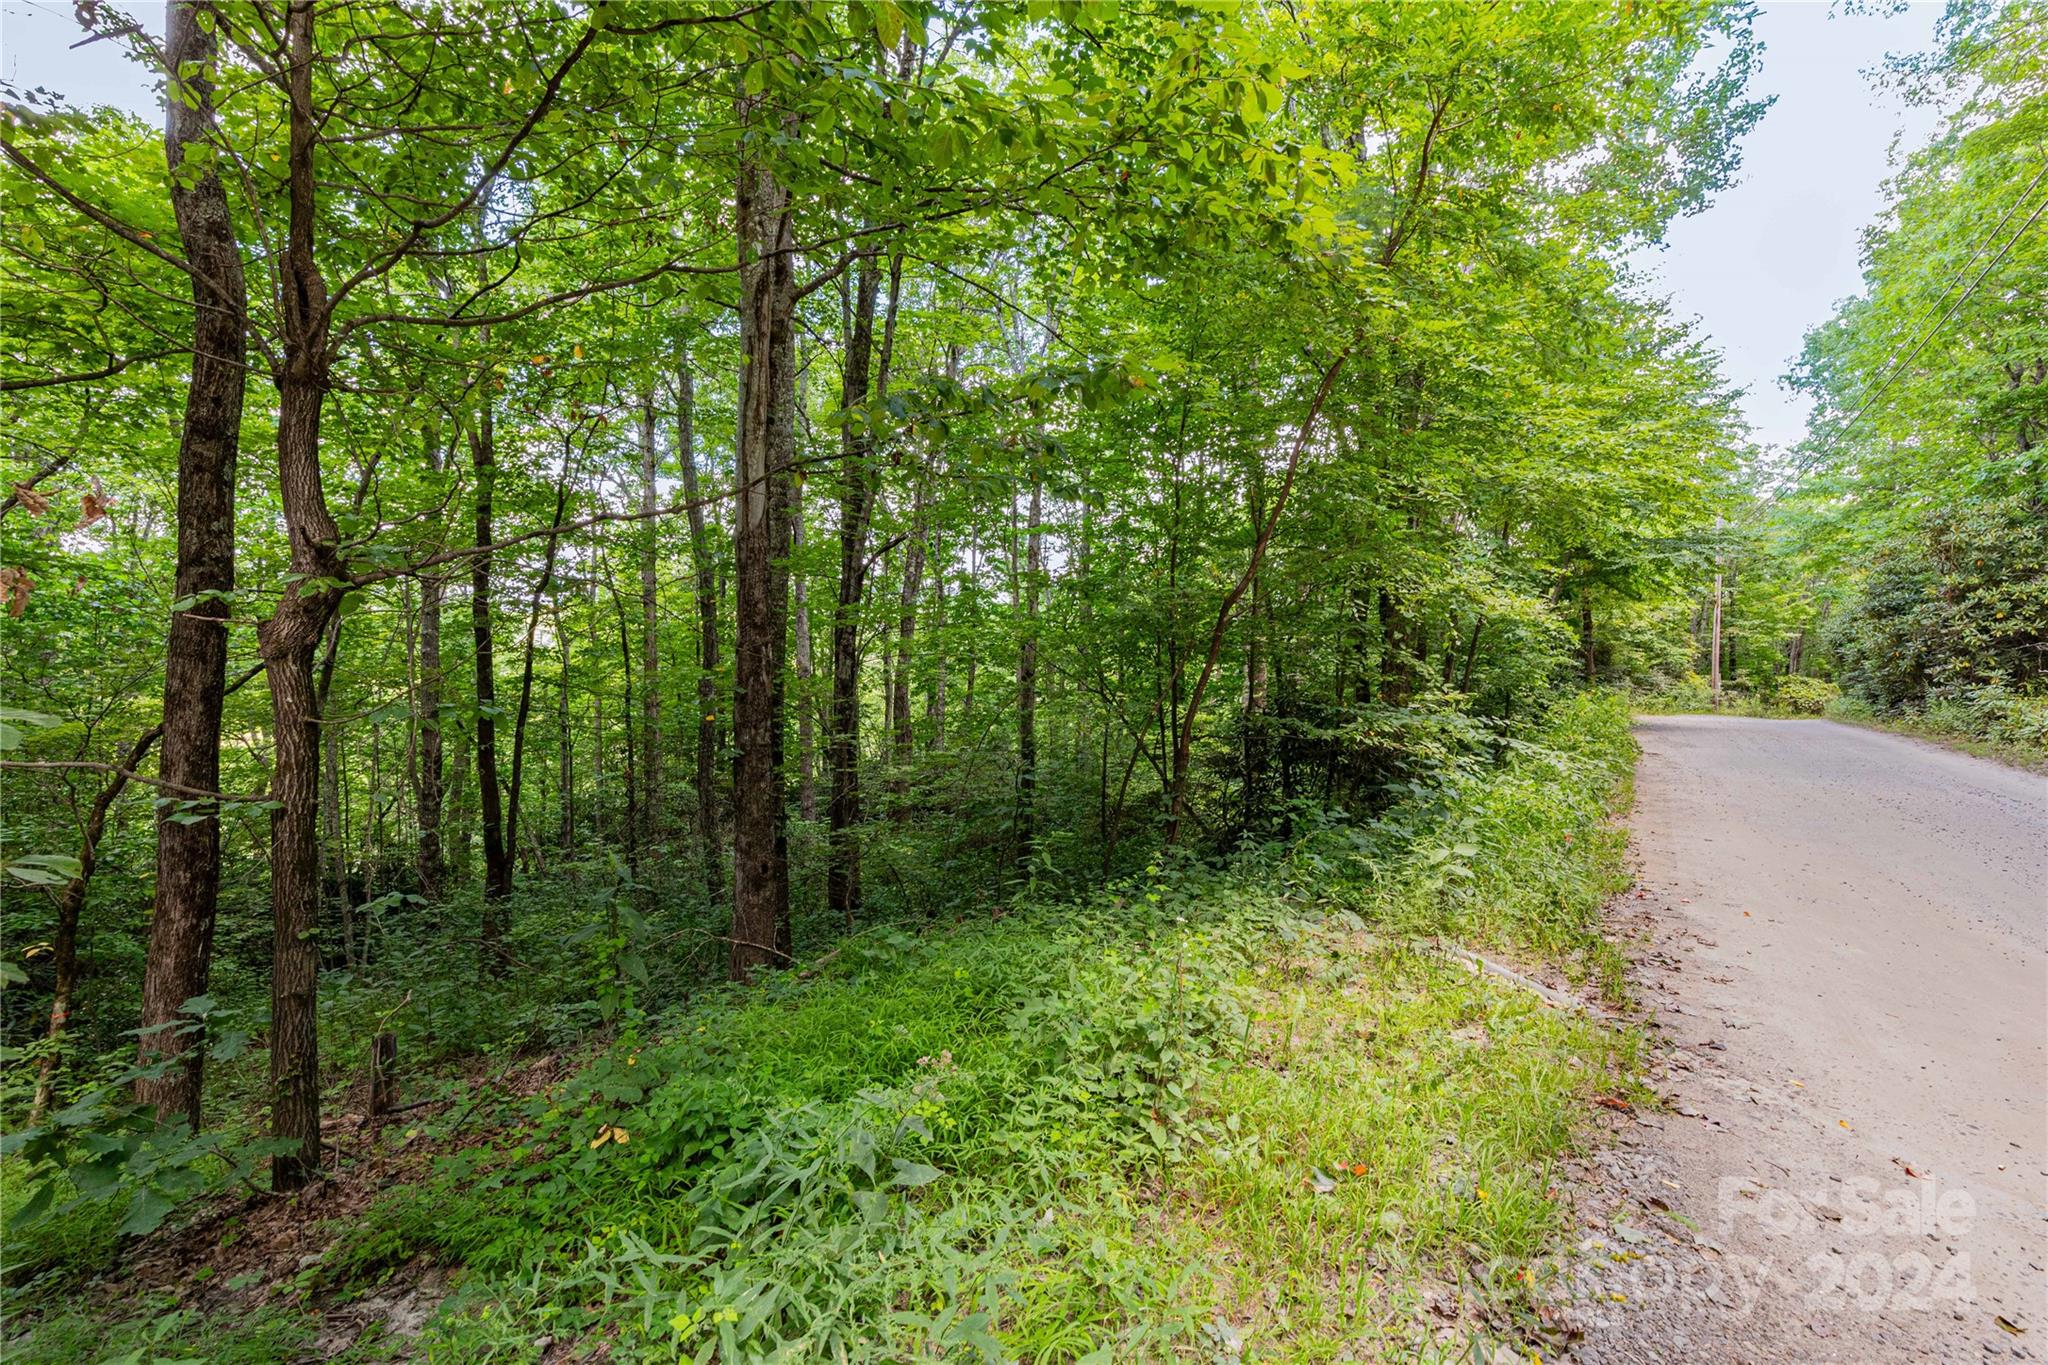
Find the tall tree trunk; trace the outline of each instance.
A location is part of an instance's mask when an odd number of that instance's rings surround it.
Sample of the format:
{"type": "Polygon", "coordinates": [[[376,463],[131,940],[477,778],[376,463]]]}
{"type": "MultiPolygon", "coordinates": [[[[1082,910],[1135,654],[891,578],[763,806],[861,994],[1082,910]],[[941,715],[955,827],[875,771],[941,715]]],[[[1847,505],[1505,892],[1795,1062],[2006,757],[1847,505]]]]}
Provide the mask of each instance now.
{"type": "Polygon", "coordinates": [[[745,981],[757,967],[787,961],[789,891],[782,775],[782,676],[787,628],[787,493],[794,448],[794,230],[788,193],[762,159],[769,112],[760,97],[741,96],[739,119],[752,130],[737,187],[742,362],[735,533],[734,882],[730,974],[745,981]]]}
{"type": "Polygon", "coordinates": [[[1016,794],[1016,859],[1020,869],[1027,868],[1035,847],[1035,797],[1037,778],[1037,666],[1039,587],[1043,566],[1043,538],[1042,517],[1043,471],[1039,450],[1034,446],[1029,520],[1026,530],[1026,564],[1021,588],[1023,617],[1017,667],[1019,717],[1017,789],[1016,794]]]}
{"type": "Polygon", "coordinates": [[[613,603],[623,678],[622,712],[625,718],[625,734],[623,780],[625,811],[622,824],[627,865],[631,879],[637,886],[641,864],[639,835],[643,824],[637,805],[636,759],[633,726],[633,654],[626,609],[608,558],[604,562],[604,579],[613,603]]]}
{"type": "Polygon", "coordinates": [[[552,586],[558,552],[560,530],[566,515],[571,467],[570,442],[565,438],[561,473],[557,484],[554,510],[545,544],[543,571],[533,591],[529,606],[524,642],[519,698],[515,715],[511,768],[505,815],[507,841],[516,844],[520,828],[519,815],[522,796],[526,739],[532,699],[537,633],[543,601],[552,586]]]}
{"type": "Polygon", "coordinates": [[[658,547],[657,496],[657,462],[653,397],[651,389],[643,391],[640,398],[640,432],[641,512],[646,519],[641,526],[640,556],[642,709],[641,784],[642,845],[653,843],[661,824],[659,640],[657,554],[658,547]]]}
{"type": "MultiPolygon", "coordinates": [[[[1246,643],[1246,678],[1243,753],[1244,821],[1248,826],[1259,820],[1267,808],[1267,770],[1269,763],[1269,737],[1267,728],[1268,674],[1265,638],[1270,612],[1263,575],[1253,574],[1246,643]]],[[[1249,501],[1250,525],[1255,537],[1264,520],[1264,466],[1262,457],[1253,463],[1249,501]]]]}
{"type": "Polygon", "coordinates": [[[1594,624],[1594,613],[1589,586],[1581,585],[1578,594],[1580,646],[1584,679],[1589,685],[1597,681],[1597,665],[1594,624]]]}
{"type": "Polygon", "coordinates": [[[1465,653],[1459,684],[1459,692],[1470,694],[1473,671],[1485,620],[1484,615],[1476,617],[1465,653]]]}
{"type": "MultiPolygon", "coordinates": [[[[340,726],[324,723],[320,728],[323,759],[320,784],[322,832],[323,892],[331,910],[343,916],[348,915],[350,892],[347,886],[348,866],[345,830],[341,805],[340,726]]],[[[316,696],[322,715],[328,713],[327,692],[316,684],[316,696]]],[[[328,633],[331,641],[337,637],[338,618],[329,624],[328,633]]],[[[344,919],[344,951],[346,956],[348,923],[344,919]]]]}
{"type": "Polygon", "coordinates": [[[832,685],[826,756],[831,778],[827,883],[829,909],[852,927],[861,899],[858,837],[855,828],[860,819],[859,766],[859,611],[866,588],[868,528],[876,492],[871,419],[868,410],[874,315],[879,279],[871,256],[860,262],[854,280],[842,371],[839,515],[840,565],[832,634],[832,685]]]}
{"type": "Polygon", "coordinates": [[[574,744],[571,726],[570,693],[571,644],[562,619],[560,587],[558,583],[551,604],[553,630],[559,649],[557,732],[559,769],[558,784],[559,847],[565,854],[574,848],[574,744]]]}
{"type": "MultiPolygon", "coordinates": [[[[444,745],[442,732],[443,672],[441,656],[442,611],[444,587],[439,577],[430,573],[421,579],[418,689],[416,706],[419,728],[416,803],[419,827],[416,867],[422,897],[431,902],[439,899],[445,890],[446,874],[442,838],[445,779],[444,745]]],[[[438,475],[446,464],[438,433],[430,433],[427,448],[428,469],[438,475]]]]}
{"type": "Polygon", "coordinates": [[[52,945],[54,980],[46,1034],[47,1050],[38,1064],[36,1088],[25,1127],[38,1127],[51,1103],[78,977],[78,933],[87,891],[97,863],[97,849],[104,832],[108,812],[127,784],[127,773],[135,771],[166,728],[161,723],[140,735],[121,759],[118,768],[96,796],[86,822],[78,858],[78,870],[57,895],[58,926],[52,945]]]}
{"type": "MultiPolygon", "coordinates": [[[[502,940],[506,925],[502,902],[512,890],[512,865],[505,832],[496,743],[496,692],[492,610],[493,554],[482,550],[472,559],[471,606],[477,712],[474,744],[478,782],[485,867],[484,906],[481,930],[480,957],[487,970],[495,972],[502,969],[502,940]]],[[[492,400],[486,390],[469,437],[475,481],[475,543],[479,548],[492,544],[496,467],[492,400]]]]}
{"type": "MultiPolygon", "coordinates": [[[[170,84],[165,141],[173,210],[191,272],[194,310],[192,360],[179,447],[175,597],[193,605],[172,615],[167,641],[160,779],[194,793],[218,791],[220,730],[227,650],[226,625],[234,585],[234,500],[236,461],[244,398],[247,295],[239,249],[224,189],[211,161],[188,186],[177,173],[191,149],[212,144],[215,127],[213,68],[217,45],[194,0],[177,0],[169,7],[165,50],[170,84]]],[[[140,1064],[177,1061],[159,1076],[137,1081],[136,1096],[166,1121],[187,1120],[196,1131],[201,1119],[203,1049],[179,1028],[181,1006],[206,991],[220,874],[220,827],[214,804],[203,798],[188,811],[164,806],[157,821],[156,887],[142,989],[140,1064]]]]}
{"type": "Polygon", "coordinates": [[[917,611],[926,560],[927,481],[922,470],[914,472],[910,539],[906,547],[903,574],[899,595],[899,617],[897,625],[897,659],[892,707],[894,722],[894,775],[892,781],[895,815],[898,820],[908,819],[908,780],[913,751],[913,731],[910,706],[913,646],[917,611]]]}
{"type": "Polygon", "coordinates": [[[1405,619],[1389,589],[1383,585],[1378,592],[1378,606],[1382,636],[1381,677],[1381,696],[1388,705],[1406,705],[1412,692],[1405,619]]]}
{"type": "MultiPolygon", "coordinates": [[[[814,654],[806,574],[793,573],[791,590],[793,621],[799,750],[798,808],[803,819],[808,822],[817,820],[815,709],[813,703],[814,654]]],[[[803,479],[794,477],[790,482],[790,528],[792,560],[801,558],[804,530],[803,479]]]]}
{"type": "MultiPolygon", "coordinates": [[[[880,658],[880,690],[883,700],[882,731],[882,751],[886,753],[895,729],[895,642],[884,628],[878,639],[880,658]]],[[[883,582],[887,580],[890,570],[890,557],[884,554],[878,564],[883,582]]]]}
{"type": "Polygon", "coordinates": [[[277,377],[279,489],[291,547],[292,579],[258,637],[272,698],[274,741],[271,848],[273,943],[269,1074],[272,1136],[293,1145],[272,1159],[272,1187],[281,1192],[299,1188],[318,1176],[320,1161],[320,1097],[317,1037],[319,866],[317,824],[320,761],[318,701],[313,679],[313,655],[340,593],[322,585],[340,577],[339,532],[324,500],[319,463],[320,421],[330,362],[326,287],[314,252],[316,122],[312,100],[313,6],[306,0],[293,0],[286,12],[289,151],[287,163],[289,218],[280,282],[284,353],[277,377]]]}
{"type": "MultiPolygon", "coordinates": [[[[604,689],[601,685],[591,688],[593,757],[590,808],[591,837],[601,843],[605,838],[605,812],[604,807],[606,731],[603,713],[604,689]]],[[[601,604],[594,576],[590,581],[588,611],[590,652],[593,658],[601,658],[607,648],[599,617],[601,604]]],[[[601,526],[593,537],[593,552],[603,544],[604,536],[601,526]]]]}
{"type": "MultiPolygon", "coordinates": [[[[951,553],[943,545],[935,548],[929,539],[929,527],[922,547],[924,556],[931,563],[933,606],[930,646],[933,655],[931,688],[927,703],[928,743],[933,751],[944,750],[947,701],[948,661],[945,634],[947,573],[951,553]]],[[[950,343],[946,350],[945,371],[949,383],[958,384],[961,347],[950,343]]]]}
{"type": "Polygon", "coordinates": [[[719,594],[713,547],[699,485],[694,446],[694,378],[687,352],[679,350],[676,379],[677,413],[676,445],[690,530],[698,621],[697,734],[695,771],[696,831],[707,894],[713,902],[721,898],[722,879],[718,840],[715,769],[718,743],[716,674],[719,664],[719,594]]]}
{"type": "Polygon", "coordinates": [[[948,657],[944,634],[946,615],[946,566],[944,558],[939,558],[933,577],[933,611],[929,647],[932,653],[932,681],[927,708],[928,745],[932,751],[944,750],[946,740],[948,657]]]}

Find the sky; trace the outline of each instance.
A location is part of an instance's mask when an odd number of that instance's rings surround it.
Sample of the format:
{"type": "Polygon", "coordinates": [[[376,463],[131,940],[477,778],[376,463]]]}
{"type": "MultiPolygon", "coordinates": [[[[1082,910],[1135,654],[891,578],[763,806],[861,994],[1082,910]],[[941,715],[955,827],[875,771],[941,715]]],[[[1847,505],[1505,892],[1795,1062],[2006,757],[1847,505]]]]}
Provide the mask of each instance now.
{"type": "MultiPolygon", "coordinates": [[[[1888,52],[1926,48],[1942,6],[1916,3],[1895,14],[1856,14],[1817,0],[1762,5],[1756,29],[1766,48],[1752,94],[1775,96],[1775,104],[1745,142],[1740,177],[1706,211],[1672,226],[1665,245],[1634,260],[1682,318],[1695,318],[1722,354],[1728,380],[1745,391],[1741,406],[1760,441],[1787,446],[1803,433],[1807,404],[1778,383],[1800,349],[1805,332],[1830,317],[1836,303],[1860,290],[1861,232],[1879,213],[1896,137],[1909,149],[1933,133],[1934,115],[1879,92],[1869,75],[1888,52]]],[[[155,119],[158,106],[149,75],[108,42],[72,50],[79,36],[68,0],[0,0],[0,72],[11,84],[47,87],[79,105],[108,103],[155,119]]],[[[162,4],[125,7],[154,31],[162,32],[162,4]]]]}
{"type": "Polygon", "coordinates": [[[1936,114],[1881,92],[1870,76],[1886,54],[1930,47],[1941,4],[1916,4],[1890,15],[1848,14],[1826,3],[1761,5],[1755,29],[1765,48],[1752,96],[1775,96],[1775,103],[1745,140],[1739,177],[1704,212],[1673,224],[1663,246],[1635,258],[1681,317],[1697,317],[1723,357],[1727,379],[1746,390],[1742,407],[1758,440],[1782,447],[1800,439],[1810,405],[1778,383],[1800,351],[1806,331],[1830,318],[1837,303],[1861,290],[1861,233],[1880,211],[1895,137],[1904,151],[1925,143],[1935,130],[1936,114]]]}

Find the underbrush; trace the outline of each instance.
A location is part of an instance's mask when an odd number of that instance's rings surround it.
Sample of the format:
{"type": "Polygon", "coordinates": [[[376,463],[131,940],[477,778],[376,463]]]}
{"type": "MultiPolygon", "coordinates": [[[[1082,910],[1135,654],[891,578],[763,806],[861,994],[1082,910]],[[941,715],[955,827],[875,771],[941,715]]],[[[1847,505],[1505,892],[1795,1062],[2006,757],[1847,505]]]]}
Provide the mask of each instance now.
{"type": "Polygon", "coordinates": [[[1717,709],[1703,683],[1695,676],[1655,690],[1636,693],[1630,698],[1631,709],[1644,714],[1722,714],[1755,718],[1788,719],[1821,717],[1906,734],[2037,771],[2048,771],[2048,694],[2020,691],[1994,684],[1939,689],[1926,693],[1923,704],[1883,707],[1819,678],[1783,677],[1763,693],[1744,686],[1727,688],[1717,709]]]}
{"type": "MultiPolygon", "coordinates": [[[[1540,1340],[1527,1268],[1561,1229],[1550,1165],[1571,1147],[1591,1094],[1626,1084],[1633,1040],[1438,953],[1429,934],[1608,972],[1597,909],[1619,878],[1621,838],[1608,819],[1625,792],[1633,750],[1618,699],[1571,698],[1501,762],[1422,792],[1369,830],[1331,821],[1288,843],[1247,848],[1222,868],[1165,860],[1136,877],[1063,904],[1028,902],[919,936],[881,925],[751,989],[718,988],[669,1013],[646,1013],[627,989],[612,1040],[584,1068],[526,1100],[489,1144],[447,1152],[424,1181],[399,1186],[311,1242],[321,1249],[243,1330],[231,1304],[194,1288],[169,1339],[134,1321],[103,1339],[82,1334],[80,1314],[52,1313],[9,1347],[11,1360],[76,1360],[79,1341],[102,1340],[107,1356],[244,1359],[255,1331],[280,1360],[313,1354],[311,1324],[444,1266],[452,1289],[415,1340],[367,1330],[347,1348],[353,1359],[874,1360],[919,1357],[1034,1361],[1236,1357],[1248,1347],[1313,1360],[1371,1341],[1382,1354],[1456,1353],[1476,1339],[1540,1340]]],[[[382,1136],[386,1158],[415,1135],[396,1128],[382,1136]]]]}
{"type": "Polygon", "coordinates": [[[2039,772],[2048,772],[2048,695],[2015,692],[2002,687],[1985,686],[1933,694],[1922,710],[1881,711],[1858,698],[1844,697],[1829,708],[1829,717],[1921,738],[2039,772]]]}

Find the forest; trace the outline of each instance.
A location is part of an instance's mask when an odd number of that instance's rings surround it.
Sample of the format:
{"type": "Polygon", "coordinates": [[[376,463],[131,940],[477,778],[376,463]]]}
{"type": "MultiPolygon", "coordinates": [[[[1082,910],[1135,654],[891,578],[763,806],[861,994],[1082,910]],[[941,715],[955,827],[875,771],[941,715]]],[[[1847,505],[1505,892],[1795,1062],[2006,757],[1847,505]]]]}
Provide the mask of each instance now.
{"type": "Polygon", "coordinates": [[[2048,753],[2048,245],[2032,225],[2048,112],[2033,0],[1957,0],[1937,48],[1892,74],[1945,112],[1941,137],[1903,161],[1867,247],[1868,289],[1812,334],[1795,379],[1819,400],[1808,442],[1776,456],[1752,444],[1709,338],[1639,281],[1631,260],[1737,176],[1759,50],[1744,3],[1184,5],[1167,0],[602,1],[172,0],[158,23],[83,0],[80,37],[160,85],[158,121],[7,80],[0,188],[3,822],[0,1341],[19,1360],[1121,1359],[1364,1358],[1554,1340],[1539,1267],[1563,1230],[1554,1175],[1593,1099],[1633,1093],[1631,1040],[1470,967],[1489,951],[1622,992],[1600,902],[1621,886],[1631,702],[1894,716],[2048,753]],[[1427,1286],[1462,1275],[1481,1288],[1448,1311],[1427,1286]]]}

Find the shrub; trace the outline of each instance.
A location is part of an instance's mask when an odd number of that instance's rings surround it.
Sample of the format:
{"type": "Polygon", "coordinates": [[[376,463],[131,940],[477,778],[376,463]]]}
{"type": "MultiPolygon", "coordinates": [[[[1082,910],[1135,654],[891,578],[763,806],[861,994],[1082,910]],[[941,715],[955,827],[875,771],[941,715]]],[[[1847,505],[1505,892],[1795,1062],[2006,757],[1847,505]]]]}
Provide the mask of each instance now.
{"type": "Polygon", "coordinates": [[[1801,715],[1819,716],[1827,713],[1832,703],[1841,696],[1841,689],[1833,683],[1822,679],[1805,676],[1794,676],[1779,679],[1772,693],[1772,700],[1775,707],[1801,715]]]}

